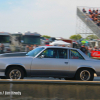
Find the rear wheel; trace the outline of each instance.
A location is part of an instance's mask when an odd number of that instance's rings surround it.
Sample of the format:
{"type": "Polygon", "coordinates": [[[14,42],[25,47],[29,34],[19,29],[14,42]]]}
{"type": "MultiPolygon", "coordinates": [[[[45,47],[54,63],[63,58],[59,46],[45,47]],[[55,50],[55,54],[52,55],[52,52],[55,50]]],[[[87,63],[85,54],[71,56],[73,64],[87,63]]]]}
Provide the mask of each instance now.
{"type": "Polygon", "coordinates": [[[18,67],[13,67],[9,69],[6,74],[6,78],[9,79],[23,79],[24,77],[24,73],[22,69],[18,67]]]}
{"type": "Polygon", "coordinates": [[[76,80],[89,81],[93,81],[94,77],[94,72],[90,69],[81,69],[77,71],[76,76],[76,80]]]}

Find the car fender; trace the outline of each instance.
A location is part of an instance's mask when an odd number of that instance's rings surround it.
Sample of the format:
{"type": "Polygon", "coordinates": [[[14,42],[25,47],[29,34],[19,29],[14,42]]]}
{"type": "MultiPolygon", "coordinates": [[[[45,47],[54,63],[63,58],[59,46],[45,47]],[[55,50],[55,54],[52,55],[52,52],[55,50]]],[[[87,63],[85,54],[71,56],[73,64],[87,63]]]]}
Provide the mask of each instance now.
{"type": "Polygon", "coordinates": [[[21,66],[25,68],[25,66],[23,64],[19,63],[9,63],[11,64],[6,64],[5,69],[9,66],[16,65],[17,65],[21,66]]]}
{"type": "Polygon", "coordinates": [[[81,65],[77,67],[77,70],[81,68],[90,68],[94,70],[95,72],[95,68],[93,66],[85,65],[81,65]]]}

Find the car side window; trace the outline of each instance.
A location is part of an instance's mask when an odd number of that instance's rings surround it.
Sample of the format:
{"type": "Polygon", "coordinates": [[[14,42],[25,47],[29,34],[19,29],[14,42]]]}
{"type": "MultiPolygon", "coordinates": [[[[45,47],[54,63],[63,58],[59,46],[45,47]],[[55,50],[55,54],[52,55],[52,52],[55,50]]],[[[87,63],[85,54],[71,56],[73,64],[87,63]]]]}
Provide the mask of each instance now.
{"type": "Polygon", "coordinates": [[[67,59],[67,49],[58,49],[58,58],[67,59]]]}
{"type": "Polygon", "coordinates": [[[57,49],[56,49],[49,48],[45,50],[38,56],[44,55],[44,58],[57,58],[57,49]]]}
{"type": "Polygon", "coordinates": [[[54,58],[63,59],[67,59],[67,49],[63,49],[55,48],[49,48],[45,50],[37,57],[41,57],[39,56],[44,55],[44,58],[54,58]]]}
{"type": "Polygon", "coordinates": [[[70,50],[70,59],[84,59],[80,53],[76,50],[70,50]]]}

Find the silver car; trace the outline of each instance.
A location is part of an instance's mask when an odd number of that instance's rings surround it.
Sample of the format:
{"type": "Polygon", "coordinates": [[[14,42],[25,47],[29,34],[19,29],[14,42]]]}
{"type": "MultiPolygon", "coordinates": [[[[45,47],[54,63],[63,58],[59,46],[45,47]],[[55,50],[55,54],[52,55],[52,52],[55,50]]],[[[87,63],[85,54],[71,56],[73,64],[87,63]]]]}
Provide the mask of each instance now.
{"type": "Polygon", "coordinates": [[[100,77],[100,62],[99,60],[95,60],[90,58],[81,51],[78,49],[64,47],[50,46],[40,46],[31,51],[26,54],[26,56],[8,57],[0,57],[0,74],[1,78],[14,79],[22,79],[25,77],[31,77],[29,76],[38,77],[51,77],[58,78],[73,79],[85,81],[92,81],[94,78],[94,73],[96,73],[98,77],[99,75],[100,77]]]}

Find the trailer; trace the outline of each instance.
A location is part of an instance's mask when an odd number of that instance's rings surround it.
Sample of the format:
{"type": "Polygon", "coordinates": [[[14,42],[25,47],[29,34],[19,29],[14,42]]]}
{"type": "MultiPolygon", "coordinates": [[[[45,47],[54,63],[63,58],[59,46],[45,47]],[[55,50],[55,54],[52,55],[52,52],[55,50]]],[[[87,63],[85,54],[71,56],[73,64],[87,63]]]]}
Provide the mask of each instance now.
{"type": "Polygon", "coordinates": [[[33,32],[28,31],[24,33],[18,32],[11,34],[11,42],[15,47],[21,49],[18,51],[24,51],[26,46],[28,45],[28,46],[36,44],[36,45],[40,45],[41,43],[40,38],[41,40],[41,35],[39,33],[35,32],[31,33],[33,32]]]}
{"type": "MultiPolygon", "coordinates": [[[[10,51],[10,46],[11,42],[10,37],[10,33],[8,32],[0,32],[0,46],[3,44],[4,46],[4,52],[3,50],[4,53],[10,51]]],[[[0,48],[1,48],[2,47],[0,47],[0,48]]],[[[0,53],[1,53],[1,52],[0,51],[0,53]]]]}

